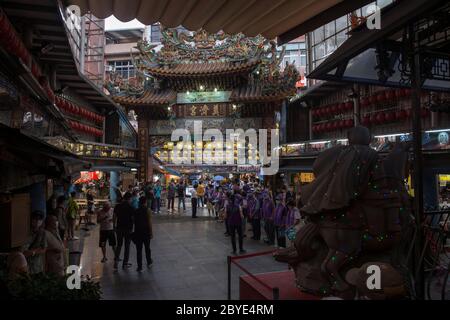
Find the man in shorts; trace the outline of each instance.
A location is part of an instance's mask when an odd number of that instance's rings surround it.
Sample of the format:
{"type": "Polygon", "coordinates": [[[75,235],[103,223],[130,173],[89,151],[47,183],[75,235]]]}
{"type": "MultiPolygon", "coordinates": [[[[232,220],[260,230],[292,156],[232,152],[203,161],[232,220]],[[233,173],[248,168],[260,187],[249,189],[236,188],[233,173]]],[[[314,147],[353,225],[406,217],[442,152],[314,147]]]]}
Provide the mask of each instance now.
{"type": "Polygon", "coordinates": [[[113,220],[113,210],[109,202],[106,202],[103,207],[98,213],[97,220],[100,225],[100,236],[99,245],[102,250],[103,257],[101,261],[103,263],[107,261],[106,252],[106,243],[108,242],[112,248],[114,253],[116,249],[116,239],[114,231],[113,220]]]}

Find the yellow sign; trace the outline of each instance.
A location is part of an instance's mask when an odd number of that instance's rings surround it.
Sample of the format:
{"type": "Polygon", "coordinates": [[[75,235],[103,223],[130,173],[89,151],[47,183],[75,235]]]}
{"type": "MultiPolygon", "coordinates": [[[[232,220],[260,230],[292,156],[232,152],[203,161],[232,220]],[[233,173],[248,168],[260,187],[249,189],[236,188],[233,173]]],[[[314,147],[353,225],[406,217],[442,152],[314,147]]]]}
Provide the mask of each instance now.
{"type": "Polygon", "coordinates": [[[440,174],[439,175],[439,183],[441,187],[444,187],[448,184],[446,183],[450,183],[450,175],[440,174]]]}
{"type": "Polygon", "coordinates": [[[315,178],[313,173],[305,172],[301,172],[300,175],[300,182],[303,183],[309,183],[313,181],[314,179],[315,178]]]}

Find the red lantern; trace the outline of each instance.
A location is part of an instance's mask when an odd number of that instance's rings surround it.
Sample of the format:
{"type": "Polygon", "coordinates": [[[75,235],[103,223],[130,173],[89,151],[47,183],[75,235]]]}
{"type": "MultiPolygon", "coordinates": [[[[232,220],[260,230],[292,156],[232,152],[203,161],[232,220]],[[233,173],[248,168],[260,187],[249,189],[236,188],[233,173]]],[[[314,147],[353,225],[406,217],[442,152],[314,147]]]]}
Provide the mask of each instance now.
{"type": "Polygon", "coordinates": [[[336,104],[332,104],[330,107],[331,113],[334,114],[338,113],[339,111],[338,105],[336,104]]]}
{"type": "Polygon", "coordinates": [[[370,116],[370,124],[377,124],[377,115],[376,113],[372,113],[370,116]]]}
{"type": "Polygon", "coordinates": [[[376,104],[377,102],[377,96],[375,95],[373,95],[369,97],[370,104],[376,104]]]}
{"type": "Polygon", "coordinates": [[[366,107],[369,106],[370,103],[368,98],[366,97],[365,97],[361,99],[361,105],[362,107],[366,107]]]}
{"type": "Polygon", "coordinates": [[[395,99],[395,94],[393,90],[390,90],[386,91],[386,99],[387,101],[391,101],[395,99]]]}
{"type": "Polygon", "coordinates": [[[411,89],[404,88],[403,91],[403,96],[406,97],[410,96],[411,94],[411,89]]]}
{"type": "Polygon", "coordinates": [[[377,102],[381,103],[385,101],[385,96],[384,92],[381,92],[377,94],[377,102]]]}
{"type": "Polygon", "coordinates": [[[386,118],[385,113],[383,112],[379,112],[378,114],[377,112],[376,118],[376,122],[379,124],[383,124],[385,122],[386,118]]]}
{"type": "Polygon", "coordinates": [[[421,117],[424,118],[428,117],[430,114],[430,113],[429,109],[425,108],[421,108],[421,117]]]}
{"type": "Polygon", "coordinates": [[[385,115],[385,121],[387,122],[391,122],[395,121],[395,113],[393,112],[387,112],[385,115]]]}
{"type": "Polygon", "coordinates": [[[345,104],[345,108],[348,112],[349,111],[353,110],[353,101],[349,101],[345,104]]]}
{"type": "Polygon", "coordinates": [[[398,99],[402,98],[403,90],[399,88],[400,89],[396,89],[395,91],[395,95],[397,99],[398,99]]]}
{"type": "Polygon", "coordinates": [[[405,110],[401,109],[403,110],[397,110],[395,114],[395,117],[397,121],[401,121],[407,118],[407,114],[405,110]]]}
{"type": "Polygon", "coordinates": [[[370,125],[370,116],[366,115],[362,118],[361,124],[366,127],[370,125]]]}

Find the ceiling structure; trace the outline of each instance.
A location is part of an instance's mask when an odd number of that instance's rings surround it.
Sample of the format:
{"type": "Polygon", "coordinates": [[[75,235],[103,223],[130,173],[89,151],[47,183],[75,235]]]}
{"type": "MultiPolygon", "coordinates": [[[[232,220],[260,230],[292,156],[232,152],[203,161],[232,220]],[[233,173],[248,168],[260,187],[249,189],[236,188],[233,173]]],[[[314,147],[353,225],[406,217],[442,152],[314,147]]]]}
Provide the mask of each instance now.
{"type": "Polygon", "coordinates": [[[121,21],[126,22],[136,18],[142,23],[147,25],[159,22],[168,27],[174,28],[181,25],[190,30],[204,29],[211,33],[216,33],[222,30],[229,34],[236,34],[241,32],[247,36],[261,35],[268,39],[274,39],[278,37],[280,43],[285,43],[298,37],[373,1],[370,0],[251,0],[247,1],[237,0],[131,0],[124,1],[106,0],[101,1],[95,0],[65,0],[65,5],[78,5],[82,14],[90,12],[99,18],[105,18],[113,15],[121,21]]]}

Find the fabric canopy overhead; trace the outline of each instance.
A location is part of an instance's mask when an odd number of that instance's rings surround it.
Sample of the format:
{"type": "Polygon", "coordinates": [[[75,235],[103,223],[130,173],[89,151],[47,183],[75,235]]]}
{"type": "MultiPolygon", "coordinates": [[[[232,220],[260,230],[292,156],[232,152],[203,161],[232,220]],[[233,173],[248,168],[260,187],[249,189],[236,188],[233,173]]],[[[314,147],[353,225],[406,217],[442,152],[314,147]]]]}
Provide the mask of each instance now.
{"type": "MultiPolygon", "coordinates": [[[[262,35],[268,39],[273,39],[339,4],[344,4],[343,0],[206,0],[129,0],[125,1],[107,0],[66,0],[65,5],[79,5],[82,15],[89,12],[99,18],[105,18],[113,15],[121,21],[126,22],[136,18],[142,23],[148,25],[159,22],[168,27],[176,27],[181,25],[190,30],[194,31],[202,28],[211,33],[217,32],[221,30],[229,34],[235,34],[241,32],[248,36],[262,35]]],[[[356,1],[348,1],[344,2],[356,3],[356,1]]],[[[337,17],[330,17],[330,21],[337,17]]],[[[360,7],[356,4],[355,8],[360,7]]]]}

